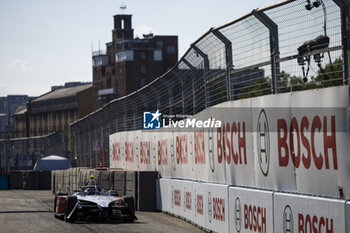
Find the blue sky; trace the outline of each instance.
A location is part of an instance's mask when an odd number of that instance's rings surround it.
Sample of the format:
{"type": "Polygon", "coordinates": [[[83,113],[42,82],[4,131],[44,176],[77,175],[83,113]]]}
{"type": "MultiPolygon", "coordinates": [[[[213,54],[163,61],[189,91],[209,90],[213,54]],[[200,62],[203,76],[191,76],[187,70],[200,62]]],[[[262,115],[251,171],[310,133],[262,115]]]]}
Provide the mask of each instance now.
{"type": "Polygon", "coordinates": [[[50,91],[51,86],[63,84],[72,81],[92,81],[91,52],[92,43],[94,50],[104,49],[105,43],[111,41],[111,31],[113,27],[113,15],[121,13],[120,6],[123,2],[128,6],[124,13],[133,15],[133,22],[134,34],[141,37],[143,33],[151,32],[157,35],[179,35],[179,58],[185,53],[192,43],[212,27],[217,27],[232,21],[250,12],[254,9],[271,5],[278,2],[274,0],[221,0],[217,1],[207,0],[150,0],[146,1],[134,0],[104,0],[100,1],[92,0],[53,0],[49,1],[39,0],[0,0],[0,96],[6,96],[12,94],[26,94],[32,96],[38,96],[50,91]]]}

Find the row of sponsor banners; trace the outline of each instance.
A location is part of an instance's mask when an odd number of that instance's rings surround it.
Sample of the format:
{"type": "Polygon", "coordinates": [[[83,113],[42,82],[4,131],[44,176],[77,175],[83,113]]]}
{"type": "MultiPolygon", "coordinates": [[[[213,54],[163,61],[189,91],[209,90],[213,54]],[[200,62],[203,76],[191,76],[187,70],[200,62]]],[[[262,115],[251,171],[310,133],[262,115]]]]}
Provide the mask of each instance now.
{"type": "Polygon", "coordinates": [[[292,93],[265,96],[249,99],[227,102],[209,108],[193,116],[189,121],[179,125],[196,125],[194,120],[202,120],[204,125],[208,121],[209,128],[193,127],[164,127],[160,129],[120,132],[110,135],[110,167],[129,170],[157,170],[163,178],[177,178],[280,191],[295,192],[337,198],[350,199],[350,133],[349,86],[343,86],[292,93]]]}
{"type": "Polygon", "coordinates": [[[215,232],[225,232],[244,233],[248,232],[269,233],[275,232],[282,233],[341,233],[350,232],[350,203],[344,200],[336,199],[315,197],[254,189],[235,187],[226,185],[171,179],[160,179],[158,193],[160,202],[159,209],[166,212],[182,217],[193,223],[215,232]]]}

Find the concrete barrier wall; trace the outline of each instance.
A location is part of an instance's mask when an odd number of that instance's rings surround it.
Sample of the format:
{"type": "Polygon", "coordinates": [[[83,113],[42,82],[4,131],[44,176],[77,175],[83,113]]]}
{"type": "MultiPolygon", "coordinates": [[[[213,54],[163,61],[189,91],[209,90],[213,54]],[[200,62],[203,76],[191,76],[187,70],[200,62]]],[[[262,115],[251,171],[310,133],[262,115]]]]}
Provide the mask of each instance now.
{"type": "Polygon", "coordinates": [[[60,192],[65,192],[72,193],[82,187],[89,178],[92,173],[99,186],[107,190],[116,190],[120,196],[134,196],[136,210],[147,211],[156,211],[156,182],[158,178],[158,172],[156,171],[145,172],[133,171],[102,171],[84,168],[72,168],[65,170],[52,171],[51,183],[52,182],[51,189],[53,194],[56,194],[60,192]]]}

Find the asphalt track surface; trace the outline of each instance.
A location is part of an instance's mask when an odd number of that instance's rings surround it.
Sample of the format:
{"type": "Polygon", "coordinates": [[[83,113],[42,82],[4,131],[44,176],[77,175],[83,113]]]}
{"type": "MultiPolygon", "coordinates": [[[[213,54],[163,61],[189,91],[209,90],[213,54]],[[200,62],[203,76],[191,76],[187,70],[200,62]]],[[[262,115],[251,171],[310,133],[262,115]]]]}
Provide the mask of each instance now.
{"type": "Polygon", "coordinates": [[[20,232],[31,233],[43,232],[48,233],[83,233],[92,232],[97,233],[104,232],[123,232],[127,233],[136,232],[149,232],[156,233],[164,232],[168,233],[197,232],[205,232],[200,229],[182,220],[163,213],[147,212],[135,212],[138,219],[132,223],[119,223],[97,222],[78,221],[75,223],[66,223],[65,221],[55,218],[53,212],[53,207],[54,195],[49,191],[15,190],[0,190],[0,233],[20,232]]]}

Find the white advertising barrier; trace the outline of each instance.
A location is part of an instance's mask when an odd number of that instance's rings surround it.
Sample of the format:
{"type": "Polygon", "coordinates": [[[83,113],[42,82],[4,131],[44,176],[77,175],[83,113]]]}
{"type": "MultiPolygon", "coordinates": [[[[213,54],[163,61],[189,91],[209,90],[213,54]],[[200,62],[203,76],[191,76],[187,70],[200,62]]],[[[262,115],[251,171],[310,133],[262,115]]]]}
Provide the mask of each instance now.
{"type": "Polygon", "coordinates": [[[251,99],[246,99],[233,102],[224,103],[211,109],[210,114],[216,109],[222,113],[222,118],[219,119],[222,121],[222,127],[216,130],[215,158],[217,158],[219,169],[225,168],[227,183],[234,185],[243,185],[253,187],[255,186],[255,177],[253,145],[252,130],[252,116],[251,99]]]}
{"type": "Polygon", "coordinates": [[[147,134],[151,141],[151,159],[152,169],[153,171],[157,171],[158,170],[158,166],[157,143],[157,134],[153,133],[147,133],[143,131],[142,133],[145,134],[147,134]]]}
{"type": "Polygon", "coordinates": [[[345,201],[336,199],[320,198],[291,194],[275,193],[274,194],[274,220],[275,232],[288,233],[346,233],[345,206],[345,201]]]}
{"type": "Polygon", "coordinates": [[[276,130],[276,126],[279,118],[289,119],[291,114],[291,110],[289,107],[291,100],[291,94],[281,94],[279,95],[272,95],[260,97],[252,99],[252,118],[254,147],[255,163],[255,173],[257,186],[263,188],[275,190],[296,191],[296,185],[294,167],[291,163],[284,167],[280,167],[278,153],[278,134],[276,130]]]}
{"type": "Polygon", "coordinates": [[[137,170],[136,156],[135,155],[136,149],[135,145],[136,145],[135,139],[140,140],[136,138],[135,137],[135,133],[138,131],[128,131],[126,134],[125,140],[124,143],[124,151],[125,155],[124,160],[124,164],[125,170],[129,170],[134,171],[132,170],[137,170]]]}
{"type": "MultiPolygon", "coordinates": [[[[285,164],[289,163],[295,165],[297,188],[298,192],[312,194],[316,193],[323,196],[340,197],[339,189],[345,190],[347,198],[350,198],[350,173],[348,172],[350,167],[350,152],[349,136],[346,131],[346,110],[345,106],[349,106],[349,96],[348,87],[344,86],[312,91],[313,92],[302,94],[297,92],[292,95],[292,117],[291,121],[286,121],[280,131],[288,132],[288,136],[281,137],[281,147],[286,151],[287,156],[283,159],[285,164]],[[318,101],[305,101],[305,99],[316,100],[318,101]]],[[[279,120],[283,122],[284,118],[279,120]]]]}
{"type": "Polygon", "coordinates": [[[350,198],[350,158],[349,154],[350,148],[350,126],[349,93],[348,86],[319,89],[300,92],[263,96],[245,100],[234,101],[220,104],[196,114],[193,118],[205,120],[212,118],[223,121],[222,128],[208,130],[197,129],[193,132],[187,129],[173,130],[166,128],[155,130],[132,131],[110,135],[111,167],[129,170],[152,170],[157,169],[164,178],[178,178],[263,188],[279,191],[288,191],[333,197],[350,198]]]}
{"type": "Polygon", "coordinates": [[[194,205],[194,209],[193,222],[200,226],[206,227],[206,220],[208,207],[208,203],[206,197],[206,190],[202,182],[193,182],[194,205]]]}
{"type": "Polygon", "coordinates": [[[135,170],[139,170],[143,171],[147,170],[149,171],[156,170],[157,168],[155,158],[156,155],[154,153],[155,149],[152,144],[152,134],[150,133],[144,133],[144,131],[138,130],[136,131],[131,131],[127,132],[128,136],[128,141],[126,145],[127,146],[131,141],[130,139],[134,138],[133,139],[133,157],[127,161],[128,167],[129,167],[135,170]],[[152,149],[153,151],[153,156],[152,153],[152,149]]]}
{"type": "Polygon", "coordinates": [[[120,165],[117,164],[121,161],[121,145],[119,139],[119,134],[116,133],[109,136],[109,141],[110,149],[109,153],[110,157],[109,159],[111,168],[118,168],[120,165]]]}
{"type": "Polygon", "coordinates": [[[169,186],[171,194],[170,205],[170,207],[169,212],[176,215],[180,216],[184,216],[183,205],[184,205],[183,196],[183,182],[184,181],[180,180],[171,179],[169,182],[169,186]]]}
{"type": "Polygon", "coordinates": [[[262,233],[272,233],[274,228],[273,225],[273,192],[260,190],[233,187],[229,187],[229,213],[230,233],[251,233],[255,232],[262,233]]]}
{"type": "Polygon", "coordinates": [[[174,173],[172,169],[173,169],[172,164],[171,152],[170,148],[171,132],[167,132],[162,130],[161,132],[156,132],[157,138],[157,160],[158,170],[162,176],[162,177],[169,178],[173,178],[174,173]]]}
{"type": "Polygon", "coordinates": [[[165,212],[170,212],[171,208],[171,196],[172,196],[171,192],[170,179],[166,179],[162,178],[163,179],[159,179],[159,195],[157,198],[161,203],[161,210],[165,212]]]}
{"type": "Polygon", "coordinates": [[[115,168],[124,169],[125,149],[125,136],[127,132],[119,132],[109,136],[110,144],[110,166],[111,168],[115,168]]]}
{"type": "Polygon", "coordinates": [[[346,232],[350,232],[350,203],[349,200],[346,204],[346,232]]]}
{"type": "Polygon", "coordinates": [[[182,206],[183,212],[181,215],[185,218],[190,221],[193,221],[195,208],[195,204],[194,191],[193,185],[194,187],[194,182],[190,181],[182,181],[183,189],[183,196],[182,194],[183,200],[183,204],[182,206]]]}
{"type": "Polygon", "coordinates": [[[207,209],[205,210],[206,214],[206,223],[205,227],[210,230],[222,233],[229,232],[229,212],[228,185],[211,184],[207,183],[205,184],[200,184],[204,187],[205,195],[204,201],[208,203],[206,203],[207,209]]]}
{"type": "MultiPolygon", "coordinates": [[[[224,167],[220,168],[217,160],[215,157],[215,151],[216,145],[215,138],[215,130],[213,129],[209,130],[204,128],[198,128],[193,131],[189,133],[193,135],[194,157],[194,175],[197,180],[206,181],[210,181],[222,183],[226,183],[226,172],[224,167]]],[[[210,112],[211,109],[207,109],[197,114],[192,118],[198,120],[209,121],[207,120],[222,117],[220,112],[210,112]],[[221,115],[219,116],[215,115],[218,113],[221,115]]]]}
{"type": "Polygon", "coordinates": [[[185,129],[177,129],[171,131],[170,143],[171,171],[172,177],[177,178],[190,178],[194,177],[193,150],[193,140],[189,131],[185,129]]]}

